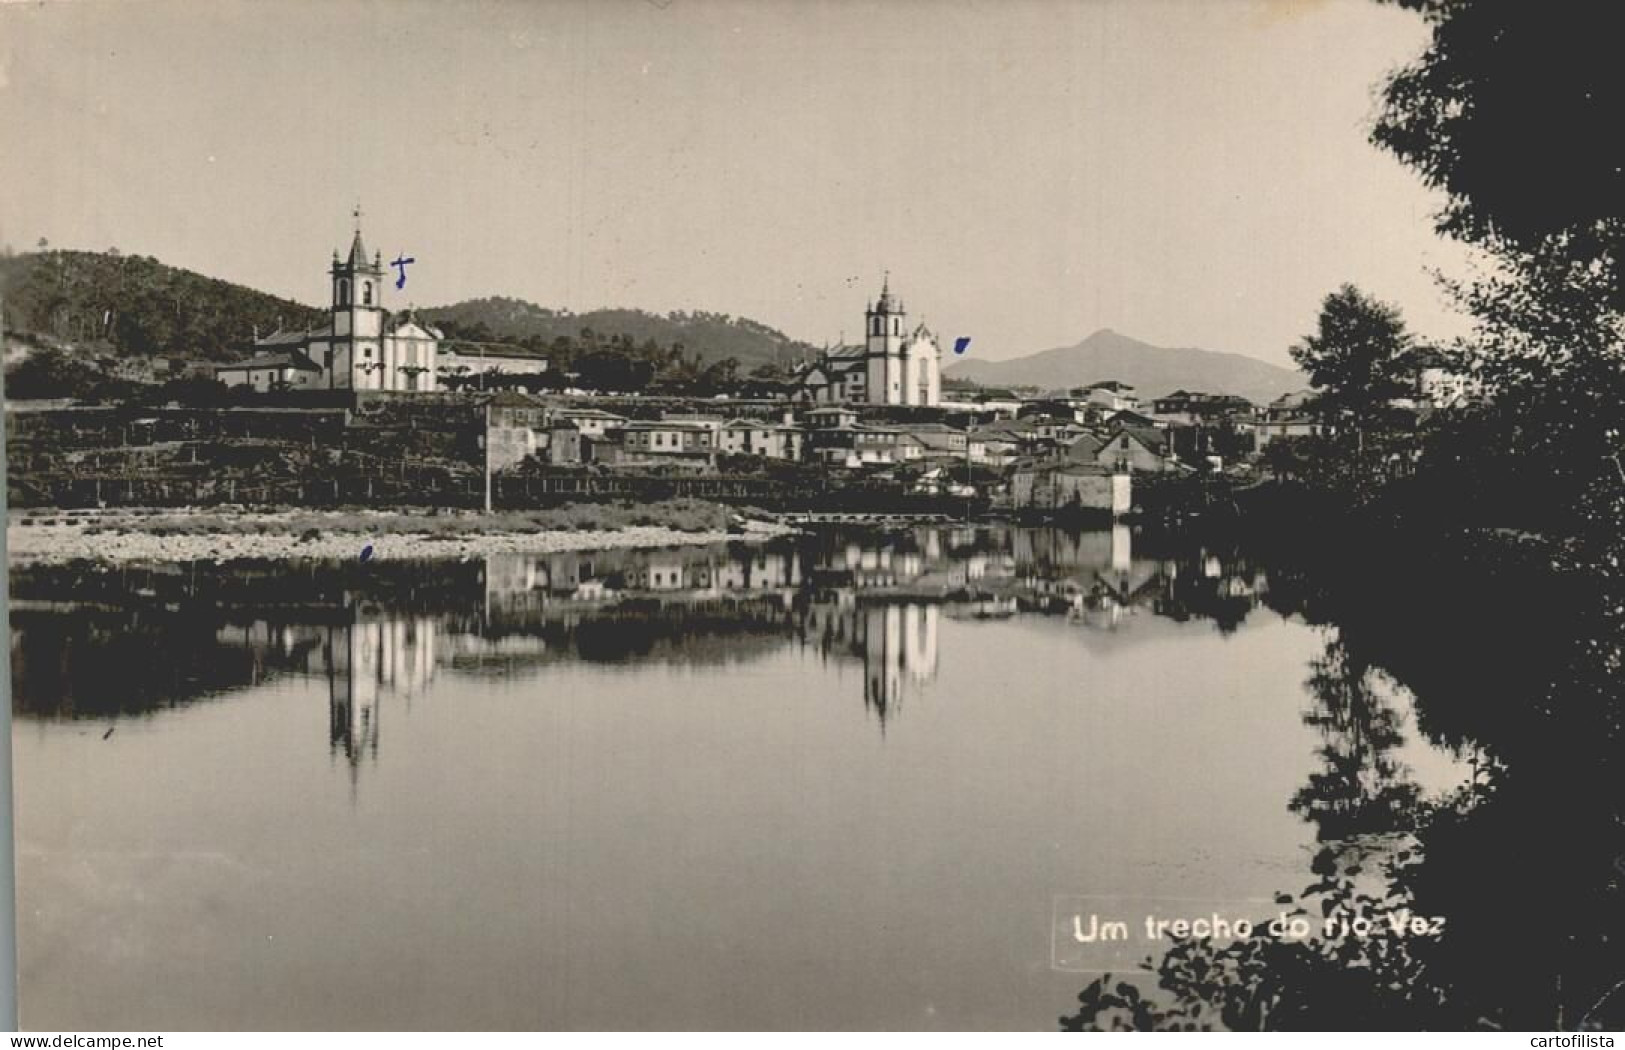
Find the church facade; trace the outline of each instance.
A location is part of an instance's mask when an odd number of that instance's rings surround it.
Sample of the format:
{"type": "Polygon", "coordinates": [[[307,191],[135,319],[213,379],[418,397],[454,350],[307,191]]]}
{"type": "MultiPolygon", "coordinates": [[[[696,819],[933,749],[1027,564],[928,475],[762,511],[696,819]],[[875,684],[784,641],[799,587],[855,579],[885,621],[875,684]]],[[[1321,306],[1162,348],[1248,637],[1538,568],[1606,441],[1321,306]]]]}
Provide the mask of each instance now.
{"type": "Polygon", "coordinates": [[[865,314],[865,343],[860,346],[845,346],[825,352],[801,377],[802,396],[823,403],[851,402],[864,404],[937,406],[941,397],[941,353],[935,337],[922,323],[910,328],[903,302],[890,294],[888,274],[878,299],[869,305],[865,314]]]}
{"type": "Polygon", "coordinates": [[[439,331],[418,323],[412,313],[393,314],[382,306],[387,277],[377,252],[369,260],[358,223],[348,256],[342,258],[335,250],[330,271],[330,309],[327,323],[316,329],[298,332],[277,332],[254,341],[252,358],[216,367],[216,377],[229,385],[248,385],[261,389],[344,389],[382,391],[426,392],[438,390],[439,331]]]}

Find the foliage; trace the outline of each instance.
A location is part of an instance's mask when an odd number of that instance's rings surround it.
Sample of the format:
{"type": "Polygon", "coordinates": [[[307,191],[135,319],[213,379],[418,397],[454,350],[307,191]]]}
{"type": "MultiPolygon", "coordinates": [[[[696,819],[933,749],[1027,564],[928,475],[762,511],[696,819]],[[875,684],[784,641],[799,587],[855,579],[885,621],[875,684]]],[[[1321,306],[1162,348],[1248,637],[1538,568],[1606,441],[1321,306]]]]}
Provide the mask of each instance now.
{"type": "MultiPolygon", "coordinates": [[[[1316,882],[1281,902],[1315,920],[1337,911],[1379,919],[1403,909],[1443,920],[1441,936],[1282,940],[1267,931],[1238,943],[1181,942],[1148,964],[1152,975],[1095,981],[1061,1025],[1073,1029],[1217,1027],[1252,1030],[1589,1029],[1620,1026],[1616,943],[1625,932],[1620,857],[1625,851],[1618,779],[1622,717],[1619,675],[1625,660],[1625,600],[1619,580],[1589,570],[1555,571],[1550,547],[1514,545],[1504,536],[1469,541],[1421,529],[1383,535],[1345,512],[1343,520],[1294,516],[1260,543],[1269,607],[1312,624],[1336,624],[1309,668],[1307,724],[1319,733],[1321,766],[1294,796],[1293,809],[1314,823],[1324,844],[1310,869],[1316,882]],[[1424,798],[1396,756],[1410,725],[1388,699],[1400,688],[1413,693],[1415,731],[1471,760],[1466,784],[1442,797],[1424,798]]],[[[1272,528],[1249,521],[1243,536],[1272,528]]]]}
{"type": "Polygon", "coordinates": [[[580,385],[588,389],[609,392],[635,392],[647,387],[654,374],[655,365],[647,359],[637,358],[611,351],[592,351],[576,362],[580,385]]]}
{"type": "Polygon", "coordinates": [[[1399,885],[1397,872],[1415,860],[1413,852],[1402,850],[1385,863],[1390,875],[1374,893],[1360,886],[1361,863],[1343,863],[1336,850],[1327,846],[1317,854],[1312,869],[1320,877],[1295,899],[1284,895],[1275,899],[1281,914],[1306,921],[1315,929],[1330,915],[1371,922],[1377,934],[1371,937],[1314,935],[1299,939],[1278,936],[1260,921],[1250,937],[1221,945],[1208,938],[1178,940],[1154,965],[1158,991],[1147,993],[1129,981],[1114,983],[1110,974],[1095,980],[1080,994],[1077,1014],[1061,1018],[1062,1030],[1207,1030],[1254,1031],[1413,1030],[1439,1027],[1448,994],[1412,948],[1412,938],[1387,936],[1389,916],[1405,913],[1413,904],[1399,885]]]}
{"type": "Polygon", "coordinates": [[[190,375],[170,379],[154,389],[142,393],[142,399],[148,403],[161,405],[173,402],[186,406],[205,407],[222,407],[241,400],[241,392],[252,388],[232,388],[212,376],[190,375]]]}
{"type": "Polygon", "coordinates": [[[256,326],[264,334],[280,326],[292,329],[320,322],[321,312],[304,305],[160,263],[149,257],[73,251],[42,251],[0,260],[0,287],[4,287],[8,326],[79,342],[108,343],[125,354],[205,358],[229,358],[228,347],[249,341],[256,326]]]}
{"type": "Polygon", "coordinates": [[[1347,418],[1359,433],[1380,425],[1391,418],[1390,402],[1415,393],[1415,370],[1412,341],[1396,308],[1371,297],[1346,283],[1339,290],[1328,295],[1323,302],[1316,333],[1306,336],[1290,351],[1295,362],[1309,375],[1311,385],[1318,393],[1314,403],[1315,410],[1327,419],[1347,418]]]}
{"type": "Polygon", "coordinates": [[[14,400],[70,398],[75,399],[97,399],[120,396],[129,392],[133,385],[107,377],[100,369],[65,351],[53,348],[38,348],[6,371],[6,396],[14,400]]]}
{"type": "Polygon", "coordinates": [[[1453,237],[1492,248],[1536,249],[1552,240],[1591,231],[1590,244],[1574,246],[1578,255],[1621,257],[1625,242],[1619,204],[1625,197],[1625,143],[1616,132],[1625,104],[1625,84],[1614,72],[1617,35],[1614,13],[1606,4],[1564,4],[1561,9],[1495,0],[1399,0],[1399,5],[1419,12],[1433,31],[1425,54],[1389,78],[1371,138],[1420,174],[1426,184],[1447,194],[1438,227],[1453,237]]]}
{"type": "Polygon", "coordinates": [[[457,337],[490,340],[502,340],[549,354],[557,367],[567,367],[586,353],[611,347],[625,353],[629,347],[674,349],[688,347],[691,359],[701,367],[732,357],[746,370],[765,365],[780,368],[812,352],[812,348],[770,327],[748,319],[707,312],[673,312],[663,315],[628,309],[605,309],[580,314],[546,308],[521,300],[497,297],[470,300],[448,306],[421,310],[418,316],[457,337]]]}
{"type": "MultiPolygon", "coordinates": [[[[1510,489],[1536,480],[1533,498],[1551,502],[1550,527],[1569,530],[1600,564],[1620,565],[1619,510],[1625,507],[1625,472],[1618,470],[1619,437],[1625,430],[1625,392],[1618,363],[1625,348],[1625,145],[1613,130],[1625,116],[1625,84],[1612,72],[1613,12],[1607,5],[1563,5],[1560,15],[1542,5],[1469,0],[1400,0],[1425,18],[1433,35],[1424,55],[1389,78],[1372,138],[1447,196],[1437,221],[1440,231],[1487,251],[1492,266],[1477,278],[1450,285],[1478,324],[1471,340],[1475,376],[1492,407],[1442,439],[1443,462],[1469,471],[1461,487],[1510,489]],[[1475,460],[1467,445],[1470,439],[1486,442],[1475,460]],[[1558,475],[1548,485],[1537,482],[1543,467],[1558,475]]],[[[1442,468],[1434,480],[1450,483],[1442,468]]]]}

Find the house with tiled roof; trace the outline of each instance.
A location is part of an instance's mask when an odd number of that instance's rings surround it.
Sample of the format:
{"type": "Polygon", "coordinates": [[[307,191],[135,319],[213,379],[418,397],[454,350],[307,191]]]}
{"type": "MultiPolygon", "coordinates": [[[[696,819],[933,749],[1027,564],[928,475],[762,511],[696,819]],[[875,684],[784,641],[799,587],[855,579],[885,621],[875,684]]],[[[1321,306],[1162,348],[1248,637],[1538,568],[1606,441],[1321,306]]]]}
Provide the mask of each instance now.
{"type": "Polygon", "coordinates": [[[499,373],[505,375],[532,375],[545,373],[550,365],[546,356],[518,346],[499,342],[460,340],[449,340],[439,346],[438,367],[441,376],[474,376],[482,374],[499,373]]]}
{"type": "Polygon", "coordinates": [[[801,460],[804,434],[801,428],[790,424],[740,418],[729,421],[720,428],[717,437],[719,450],[725,453],[751,455],[794,461],[801,460]]]}
{"type": "Polygon", "coordinates": [[[1313,411],[1314,391],[1305,390],[1282,395],[1266,406],[1250,424],[1255,450],[1261,450],[1272,441],[1284,438],[1314,436],[1330,432],[1330,427],[1313,411]]]}
{"type": "Polygon", "coordinates": [[[323,370],[296,348],[279,352],[262,352],[247,360],[214,366],[215,378],[229,386],[248,386],[258,391],[309,389],[318,388],[323,370]]]}
{"type": "Polygon", "coordinates": [[[1173,459],[1167,433],[1159,428],[1149,427],[1122,427],[1111,430],[1096,457],[1096,463],[1120,472],[1134,471],[1159,472],[1177,469],[1178,465],[1173,459]]]}

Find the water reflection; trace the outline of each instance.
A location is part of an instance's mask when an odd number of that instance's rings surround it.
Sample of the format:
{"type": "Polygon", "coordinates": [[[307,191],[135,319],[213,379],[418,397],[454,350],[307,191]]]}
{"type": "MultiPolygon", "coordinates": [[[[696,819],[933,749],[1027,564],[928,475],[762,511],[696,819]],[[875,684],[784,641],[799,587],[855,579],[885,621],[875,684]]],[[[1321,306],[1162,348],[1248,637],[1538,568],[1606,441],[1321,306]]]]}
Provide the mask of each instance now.
{"type": "Polygon", "coordinates": [[[925,528],[884,533],[823,532],[771,544],[539,554],[501,554],[460,562],[211,566],[207,565],[30,567],[13,573],[12,651],[16,711],[26,716],[64,718],[143,714],[290,675],[326,679],[331,703],[331,747],[353,767],[379,752],[382,705],[429,693],[441,672],[508,675],[560,660],[731,663],[783,644],[809,647],[826,659],[860,663],[863,705],[884,727],[911,694],[927,693],[938,670],[940,620],[1002,618],[1024,612],[1063,615],[1081,630],[1122,630],[1139,614],[1182,620],[1205,616],[1223,632],[1233,631],[1266,592],[1263,574],[1237,555],[1196,545],[1134,551],[1134,534],[1122,525],[1103,531],[925,528]],[[121,657],[131,648],[160,658],[134,663],[121,657]]]}
{"type": "Polygon", "coordinates": [[[1335,630],[1326,642],[1323,653],[1312,660],[1306,686],[1314,705],[1304,715],[1305,724],[1316,730],[1323,743],[1317,754],[1322,764],[1293,799],[1290,807],[1314,824],[1322,841],[1344,840],[1355,835],[1400,830],[1421,793],[1398,752],[1405,741],[1404,717],[1390,699],[1395,689],[1376,668],[1350,650],[1335,630]]]}
{"type": "MultiPolygon", "coordinates": [[[[253,978],[218,971],[229,950],[201,927],[188,955],[153,932],[175,921],[162,904],[214,895],[226,930],[273,929],[284,970],[263,980],[292,996],[316,973],[347,993],[302,1004],[330,1026],[406,1023],[370,1009],[433,971],[424,1007],[476,1024],[772,1027],[836,1015],[869,1027],[917,1025],[929,1006],[946,1026],[1043,1026],[1078,991],[1075,976],[1048,970],[1048,933],[1030,928],[1055,895],[1131,886],[1166,896],[1267,894],[1315,839],[1382,824],[1385,811],[1437,771],[1398,740],[1411,734],[1403,668],[1371,658],[1373,635],[1306,625],[1303,579],[1215,539],[1104,530],[936,529],[815,533],[780,542],[419,562],[27,567],[13,574],[12,655],[35,943],[72,944],[132,898],[123,886],[163,886],[126,925],[133,943],[164,944],[174,979],[97,997],[96,1002],[145,1003],[154,984],[181,989],[174,1017],[242,1022],[239,1016],[187,1013],[197,1004],[237,1004],[253,978]],[[130,842],[242,859],[232,868],[121,869],[130,842]],[[386,921],[350,922],[364,885],[395,904],[386,921]],[[77,887],[72,859],[79,842],[97,842],[96,886],[77,887]],[[538,998],[528,983],[541,958],[574,982],[538,998]],[[791,941],[759,935],[812,913],[821,921],[791,941]],[[846,979],[796,982],[808,963],[846,979]],[[965,918],[944,940],[943,915],[965,918]]],[[[48,1003],[52,960],[36,952],[29,986],[48,1003]]],[[[95,974],[103,989],[137,968],[95,974]]]]}

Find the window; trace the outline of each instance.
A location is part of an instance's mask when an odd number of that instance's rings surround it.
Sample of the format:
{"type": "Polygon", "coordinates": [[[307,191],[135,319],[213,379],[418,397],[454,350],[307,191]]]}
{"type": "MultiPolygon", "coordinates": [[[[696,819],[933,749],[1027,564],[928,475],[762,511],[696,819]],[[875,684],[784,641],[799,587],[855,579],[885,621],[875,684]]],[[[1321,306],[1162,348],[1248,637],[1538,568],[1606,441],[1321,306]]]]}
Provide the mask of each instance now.
{"type": "Polygon", "coordinates": [[[341,306],[346,306],[349,302],[349,281],[341,279],[337,284],[336,295],[336,305],[341,306]]]}
{"type": "Polygon", "coordinates": [[[372,356],[372,348],[369,346],[363,348],[363,357],[370,359],[372,356]]]}
{"type": "Polygon", "coordinates": [[[369,306],[372,305],[372,286],[370,281],[363,283],[363,305],[369,306]]]}
{"type": "Polygon", "coordinates": [[[873,330],[872,334],[877,335],[881,335],[883,331],[883,319],[878,316],[874,319],[872,328],[873,330]]]}
{"type": "Polygon", "coordinates": [[[892,322],[892,335],[900,334],[900,319],[894,318],[892,322]]]}

